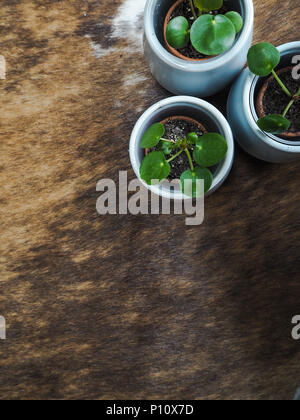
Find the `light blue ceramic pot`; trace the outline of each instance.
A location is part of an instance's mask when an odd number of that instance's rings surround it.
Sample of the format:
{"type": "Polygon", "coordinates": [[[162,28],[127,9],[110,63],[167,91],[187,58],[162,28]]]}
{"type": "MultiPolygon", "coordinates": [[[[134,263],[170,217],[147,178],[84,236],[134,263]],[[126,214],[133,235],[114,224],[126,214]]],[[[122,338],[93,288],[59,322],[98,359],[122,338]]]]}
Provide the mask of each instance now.
{"type": "Polygon", "coordinates": [[[148,0],[146,5],[144,19],[144,47],[145,55],[149,63],[153,75],[162,86],[171,92],[178,95],[188,95],[200,97],[206,97],[214,94],[222,90],[236,78],[243,68],[246,62],[247,52],[251,45],[253,35],[254,17],[254,10],[252,0],[225,0],[225,4],[232,10],[236,10],[240,12],[244,19],[244,26],[242,31],[237,37],[236,41],[232,48],[223,54],[211,59],[198,62],[191,62],[183,60],[172,55],[164,46],[164,42],[163,27],[165,18],[171,6],[174,4],[175,0],[148,0]]]}
{"type": "Polygon", "coordinates": [[[157,195],[168,199],[181,200],[191,198],[182,194],[179,184],[172,192],[162,184],[153,186],[149,186],[142,181],[140,177],[140,167],[146,152],[140,146],[141,140],[146,130],[153,124],[172,116],[186,116],[194,119],[200,122],[206,127],[209,132],[217,132],[224,136],[227,142],[228,150],[226,157],[218,166],[213,175],[213,183],[209,191],[206,195],[207,196],[216,191],[224,183],[230,172],[234,161],[234,144],[232,132],[230,127],[224,116],[211,104],[199,98],[182,96],[177,96],[160,101],[151,107],[140,117],[132,131],[129,150],[131,163],[134,171],[137,177],[143,184],[147,188],[157,195]]]}
{"type": "MultiPolygon", "coordinates": [[[[242,73],[232,88],[228,101],[228,119],[234,134],[236,140],[245,151],[257,158],[268,162],[277,163],[285,163],[298,160],[300,159],[300,141],[290,140],[284,139],[274,135],[265,133],[259,129],[256,123],[258,119],[255,107],[255,99],[258,91],[264,80],[252,74],[248,68],[242,73]]],[[[281,54],[281,62],[278,68],[282,68],[291,66],[293,57],[300,55],[300,42],[293,42],[281,46],[278,48],[281,54]]]]}

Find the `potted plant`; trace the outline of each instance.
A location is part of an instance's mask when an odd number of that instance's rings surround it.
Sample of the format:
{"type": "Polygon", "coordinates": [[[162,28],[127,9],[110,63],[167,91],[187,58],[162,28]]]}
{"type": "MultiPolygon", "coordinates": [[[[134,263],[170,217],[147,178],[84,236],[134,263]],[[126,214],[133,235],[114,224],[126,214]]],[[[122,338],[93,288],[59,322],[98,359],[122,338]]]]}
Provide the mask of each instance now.
{"type": "Polygon", "coordinates": [[[183,194],[193,198],[197,198],[201,192],[197,190],[197,180],[204,180],[204,193],[207,193],[211,187],[213,180],[213,168],[225,158],[228,148],[227,143],[224,137],[217,133],[208,133],[201,123],[188,117],[182,116],[174,116],[167,118],[162,122],[153,124],[145,133],[141,141],[141,147],[146,150],[145,156],[140,167],[140,177],[149,185],[153,185],[153,180],[159,183],[166,179],[180,179],[180,184],[183,194]],[[184,182],[190,179],[190,184],[184,182]],[[162,137],[167,133],[167,138],[162,137]]]}
{"type": "Polygon", "coordinates": [[[154,0],[148,0],[145,8],[144,29],[144,50],[154,76],[163,87],[176,94],[191,95],[201,97],[209,96],[216,93],[226,87],[241,71],[246,63],[247,51],[251,45],[253,32],[254,13],[252,0],[154,0]]]}
{"type": "Polygon", "coordinates": [[[233,86],[228,99],[228,118],[237,141],[250,154],[265,161],[277,163],[283,163],[300,159],[300,122],[299,118],[300,110],[300,83],[294,76],[293,58],[300,54],[300,42],[293,42],[276,48],[270,43],[260,43],[252,47],[248,53],[248,68],[241,75],[233,86]]]}
{"type": "Polygon", "coordinates": [[[234,44],[237,34],[243,29],[243,18],[238,12],[228,10],[229,5],[225,6],[223,0],[177,0],[170,9],[166,17],[164,25],[164,37],[166,46],[171,53],[179,58],[188,61],[203,61],[226,52],[234,44]]]}
{"type": "Polygon", "coordinates": [[[145,186],[160,196],[171,199],[186,199],[197,196],[196,182],[199,178],[204,180],[204,190],[207,195],[215,191],[220,187],[227,177],[232,167],[234,155],[234,144],[231,130],[223,115],[212,105],[202,100],[192,97],[181,96],[166,99],[153,106],[140,117],[133,130],[130,142],[130,157],[133,168],[137,176],[145,186]],[[178,181],[173,192],[162,181],[166,179],[178,181]],[[185,188],[185,179],[191,180],[188,192],[185,188]],[[157,185],[152,185],[152,180],[157,180],[157,185]]]}
{"type": "Polygon", "coordinates": [[[256,109],[260,118],[257,122],[259,128],[263,131],[274,134],[280,134],[284,137],[295,138],[300,137],[300,104],[299,100],[300,96],[300,83],[293,78],[293,66],[285,67],[276,72],[275,70],[280,62],[280,51],[270,43],[259,43],[250,49],[248,55],[248,65],[253,74],[262,77],[272,76],[265,81],[257,96],[256,103],[256,109]]]}

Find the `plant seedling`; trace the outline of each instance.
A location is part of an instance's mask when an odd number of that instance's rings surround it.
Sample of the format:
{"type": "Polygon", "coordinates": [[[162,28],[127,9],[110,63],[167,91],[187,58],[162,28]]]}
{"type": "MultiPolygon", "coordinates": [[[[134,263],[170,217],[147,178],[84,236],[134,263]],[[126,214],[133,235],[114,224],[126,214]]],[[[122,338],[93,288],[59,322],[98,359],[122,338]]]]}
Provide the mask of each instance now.
{"type": "Polygon", "coordinates": [[[200,53],[209,56],[216,56],[228,50],[233,44],[237,35],[241,30],[243,26],[243,19],[239,13],[233,11],[229,12],[224,15],[220,14],[214,15],[210,14],[211,11],[220,10],[223,6],[223,0],[190,0],[191,9],[195,20],[190,29],[188,21],[185,17],[181,16],[176,17],[170,21],[167,27],[166,37],[167,41],[172,48],[179,49],[185,47],[190,40],[195,50],[200,53]]]}
{"type": "Polygon", "coordinates": [[[288,131],[292,123],[286,118],[288,112],[294,104],[300,97],[300,87],[295,96],[291,93],[282,81],[276,72],[275,69],[280,62],[280,53],[276,47],[269,43],[259,43],[250,48],[248,55],[248,65],[251,72],[260,77],[266,77],[272,74],[278,83],[285,95],[290,99],[282,115],[276,114],[268,115],[259,119],[257,123],[258,127],[263,131],[274,134],[279,134],[288,131]]]}
{"type": "Polygon", "coordinates": [[[141,141],[141,147],[145,149],[156,149],[145,156],[140,168],[140,177],[149,185],[154,185],[154,181],[160,182],[169,177],[171,170],[170,163],[177,158],[183,153],[186,153],[189,162],[190,168],[182,173],[180,180],[181,188],[183,193],[191,197],[195,198],[199,196],[199,192],[197,188],[197,180],[204,180],[204,192],[209,191],[213,181],[213,176],[211,172],[208,168],[216,165],[223,160],[227,153],[228,148],[227,143],[224,137],[217,133],[207,133],[200,137],[195,133],[189,133],[185,138],[179,138],[175,141],[166,139],[163,137],[165,133],[165,128],[163,124],[156,123],[149,128],[144,135],[141,141]],[[185,180],[190,180],[191,182],[185,184],[185,180]],[[195,161],[198,166],[193,165],[195,161]]]}

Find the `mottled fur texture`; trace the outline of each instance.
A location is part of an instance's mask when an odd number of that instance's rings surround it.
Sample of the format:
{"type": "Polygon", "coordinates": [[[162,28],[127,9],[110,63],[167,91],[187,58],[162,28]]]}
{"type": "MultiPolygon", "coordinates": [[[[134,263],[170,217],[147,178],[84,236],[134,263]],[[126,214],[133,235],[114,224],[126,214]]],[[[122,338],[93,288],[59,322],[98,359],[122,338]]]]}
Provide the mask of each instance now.
{"type": "MultiPolygon", "coordinates": [[[[299,211],[299,163],[281,166],[259,162],[238,149],[233,170],[225,185],[206,201],[205,223],[199,227],[185,227],[183,216],[98,216],[96,212],[96,182],[102,178],[118,179],[118,170],[128,170],[132,179],[133,175],[128,155],[128,141],[135,121],[146,108],[169,95],[152,78],[138,41],[126,40],[114,21],[123,0],[1,0],[0,52],[7,60],[7,79],[0,82],[2,103],[0,119],[1,144],[0,165],[1,197],[0,312],[7,320],[7,341],[0,341],[0,399],[166,399],[290,399],[299,384],[300,343],[291,339],[291,318],[300,312],[299,251],[300,240],[299,211]]],[[[290,0],[256,1],[256,41],[265,40],[278,44],[298,39],[300,3],[290,0]]],[[[226,96],[225,92],[210,101],[225,111],[226,96]]],[[[136,0],[137,11],[132,20],[141,28],[140,0],[136,0]]]]}

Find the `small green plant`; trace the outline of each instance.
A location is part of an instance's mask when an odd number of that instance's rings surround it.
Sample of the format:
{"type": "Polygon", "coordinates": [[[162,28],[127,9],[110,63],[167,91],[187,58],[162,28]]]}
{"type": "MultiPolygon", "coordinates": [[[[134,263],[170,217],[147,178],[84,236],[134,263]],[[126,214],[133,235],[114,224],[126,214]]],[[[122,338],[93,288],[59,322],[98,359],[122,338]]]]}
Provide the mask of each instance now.
{"type": "Polygon", "coordinates": [[[259,43],[250,48],[248,55],[248,65],[251,72],[260,77],[266,77],[272,74],[281,88],[283,92],[289,99],[289,101],[282,115],[274,114],[265,116],[259,119],[257,123],[258,127],[263,131],[274,134],[279,134],[288,131],[292,123],[285,117],[296,101],[300,98],[300,87],[294,96],[284,84],[276,72],[275,69],[280,62],[280,53],[276,47],[269,43],[259,43]]]}
{"type": "Polygon", "coordinates": [[[232,11],[225,14],[226,15],[219,14],[215,16],[208,13],[223,8],[223,0],[190,0],[191,8],[195,20],[191,28],[186,18],[182,16],[176,17],[170,21],[167,27],[166,37],[167,41],[172,48],[179,49],[185,47],[190,40],[195,50],[202,54],[209,56],[216,56],[228,50],[233,44],[237,35],[241,30],[243,26],[243,19],[239,13],[232,11]]]}
{"type": "Polygon", "coordinates": [[[149,185],[154,185],[154,180],[158,183],[169,177],[171,170],[170,163],[177,158],[183,153],[186,153],[191,168],[182,173],[180,180],[183,193],[191,197],[195,198],[200,195],[197,189],[197,180],[204,179],[204,192],[206,193],[211,187],[213,180],[213,176],[211,172],[208,168],[216,165],[223,160],[227,153],[228,147],[225,138],[216,133],[208,133],[198,137],[197,133],[189,133],[186,137],[175,140],[170,140],[163,137],[165,133],[165,128],[163,124],[157,123],[149,128],[144,135],[140,144],[143,149],[156,149],[145,156],[140,168],[140,177],[149,185]],[[185,180],[191,180],[191,183],[185,183],[185,180]],[[193,159],[197,163],[198,167],[194,165],[193,159]]]}

